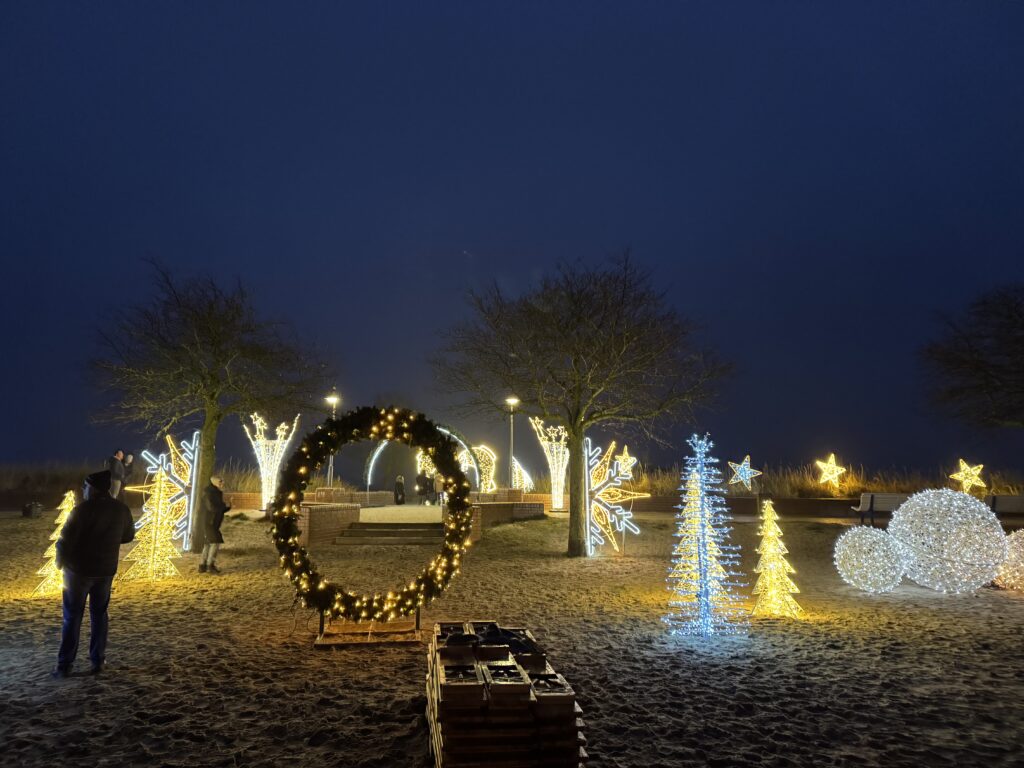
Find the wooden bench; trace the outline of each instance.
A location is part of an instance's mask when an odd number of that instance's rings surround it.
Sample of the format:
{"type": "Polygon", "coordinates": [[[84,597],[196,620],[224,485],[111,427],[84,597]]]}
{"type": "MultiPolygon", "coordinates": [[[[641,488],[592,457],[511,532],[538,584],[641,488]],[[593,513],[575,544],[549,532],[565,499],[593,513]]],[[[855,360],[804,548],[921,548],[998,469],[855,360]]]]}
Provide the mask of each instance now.
{"type": "Polygon", "coordinates": [[[888,493],[861,493],[859,507],[850,507],[853,511],[860,514],[860,523],[864,524],[866,514],[870,515],[870,520],[872,527],[874,524],[874,517],[876,512],[893,512],[904,502],[909,498],[910,494],[888,493]]]}
{"type": "Polygon", "coordinates": [[[986,497],[985,502],[990,508],[994,514],[1024,514],[1024,496],[1000,495],[986,497]]]}

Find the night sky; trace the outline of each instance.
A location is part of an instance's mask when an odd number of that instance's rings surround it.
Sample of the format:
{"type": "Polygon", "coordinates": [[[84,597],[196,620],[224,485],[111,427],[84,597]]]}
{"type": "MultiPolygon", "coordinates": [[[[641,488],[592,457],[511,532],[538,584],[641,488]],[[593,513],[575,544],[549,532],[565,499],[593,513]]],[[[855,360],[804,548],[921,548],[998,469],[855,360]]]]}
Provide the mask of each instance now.
{"type": "MultiPolygon", "coordinates": [[[[738,366],[715,411],[701,415],[725,459],[753,453],[755,463],[808,462],[832,450],[854,465],[935,468],[963,456],[989,465],[1020,468],[1021,436],[969,430],[931,412],[916,351],[939,327],[937,313],[959,310],[980,291],[1024,277],[1024,44],[1024,4],[1007,2],[756,2],[299,4],[6,2],[0,5],[0,244],[5,274],[1,317],[6,331],[1,462],[101,460],[116,443],[137,451],[150,438],[88,423],[98,399],[83,373],[99,325],[114,307],[146,298],[153,257],[187,274],[245,279],[266,316],[287,319],[338,368],[337,384],[349,406],[385,399],[418,408],[504,450],[505,425],[455,419],[436,390],[427,360],[445,329],[465,315],[464,294],[493,280],[515,293],[561,260],[596,262],[629,246],[680,311],[703,324],[702,338],[738,366]]],[[[236,420],[222,429],[222,456],[251,460],[236,420]]],[[[680,438],[672,452],[636,445],[640,457],[671,465],[685,450],[680,438]]],[[[540,454],[521,419],[525,461],[540,468],[540,454]]]]}

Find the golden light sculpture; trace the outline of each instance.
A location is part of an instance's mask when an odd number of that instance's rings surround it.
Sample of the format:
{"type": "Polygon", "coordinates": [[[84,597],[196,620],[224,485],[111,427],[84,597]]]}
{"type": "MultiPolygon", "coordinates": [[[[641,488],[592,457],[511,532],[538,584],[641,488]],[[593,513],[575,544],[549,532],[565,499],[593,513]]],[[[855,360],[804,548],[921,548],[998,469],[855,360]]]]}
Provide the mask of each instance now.
{"type": "Polygon", "coordinates": [[[733,474],[729,481],[730,485],[741,483],[744,485],[747,491],[752,491],[752,479],[763,474],[761,471],[752,468],[750,464],[750,454],[746,455],[741,463],[728,462],[733,474]]]}
{"type": "Polygon", "coordinates": [[[530,417],[530,423],[535,432],[543,450],[549,466],[551,493],[551,508],[557,510],[565,509],[565,500],[564,495],[567,469],[569,458],[569,449],[567,443],[568,433],[564,426],[545,427],[542,419],[537,417],[530,417]]]}
{"type": "Polygon", "coordinates": [[[416,473],[418,475],[422,474],[432,478],[437,474],[437,470],[431,458],[421,448],[415,455],[416,473]]]}
{"type": "MultiPolygon", "coordinates": [[[[495,474],[497,462],[497,457],[494,451],[485,445],[470,447],[479,469],[479,493],[494,493],[497,489],[495,474]]],[[[469,455],[469,451],[464,449],[456,455],[462,471],[465,472],[473,465],[469,455]]]]}
{"type": "Polygon", "coordinates": [[[959,461],[959,471],[949,476],[952,479],[958,481],[961,485],[960,490],[965,493],[971,493],[971,489],[975,487],[982,489],[987,488],[986,484],[979,478],[984,465],[982,464],[972,466],[961,458],[959,461]]]}
{"type": "Polygon", "coordinates": [[[589,438],[584,439],[588,462],[585,491],[587,500],[587,555],[593,555],[599,545],[611,544],[615,551],[619,551],[617,535],[627,532],[639,534],[640,530],[632,520],[632,512],[622,507],[623,503],[640,498],[648,498],[650,494],[622,488],[620,484],[632,478],[632,469],[637,460],[628,454],[628,449],[624,446],[621,454],[612,458],[617,443],[612,442],[606,451],[593,447],[589,438]]]}
{"type": "Polygon", "coordinates": [[[262,509],[268,509],[276,493],[280,466],[289,445],[296,432],[300,416],[296,416],[290,427],[286,421],[277,426],[274,438],[266,438],[267,423],[257,412],[250,416],[254,429],[251,433],[248,426],[243,424],[243,428],[252,446],[257,458],[261,480],[261,495],[262,509]]]}
{"type": "Polygon", "coordinates": [[[520,490],[528,493],[534,490],[535,484],[530,475],[521,464],[517,458],[513,457],[512,488],[520,490]]]}
{"type": "Polygon", "coordinates": [[[144,493],[143,516],[136,524],[135,545],[123,560],[131,566],[117,577],[121,581],[144,580],[153,581],[181,576],[172,560],[182,556],[174,543],[178,523],[187,515],[188,497],[171,478],[168,472],[163,466],[150,475],[148,484],[130,487],[125,490],[144,493]]]}
{"type": "Polygon", "coordinates": [[[840,476],[846,472],[846,468],[837,464],[835,454],[831,453],[826,461],[817,460],[816,464],[821,472],[819,483],[823,485],[831,485],[837,491],[840,484],[840,476]]]}
{"type": "Polygon", "coordinates": [[[777,523],[778,515],[771,500],[765,500],[762,505],[761,524],[758,532],[762,539],[757,551],[761,556],[754,572],[760,574],[752,593],[758,597],[751,612],[753,616],[773,618],[779,617],[798,618],[802,617],[802,610],[791,595],[800,591],[790,577],[795,571],[784,556],[789,552],[782,540],[783,533],[777,523]]]}
{"type": "Polygon", "coordinates": [[[36,572],[45,578],[33,591],[33,596],[52,596],[62,592],[63,582],[62,570],[56,566],[56,542],[59,538],[62,528],[70,513],[77,504],[75,491],[67,491],[57,509],[58,513],[55,523],[55,527],[50,536],[51,544],[43,556],[49,560],[36,572]]]}

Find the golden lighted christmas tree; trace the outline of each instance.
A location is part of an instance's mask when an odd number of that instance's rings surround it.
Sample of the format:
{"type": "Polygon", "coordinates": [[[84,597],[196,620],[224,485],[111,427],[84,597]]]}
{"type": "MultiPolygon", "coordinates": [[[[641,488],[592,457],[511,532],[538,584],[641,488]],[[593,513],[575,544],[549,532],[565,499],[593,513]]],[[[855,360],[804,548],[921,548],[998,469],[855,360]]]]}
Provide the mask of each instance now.
{"type": "Polygon", "coordinates": [[[43,581],[34,590],[33,595],[44,596],[59,594],[62,590],[63,582],[62,570],[56,566],[56,544],[63,526],[76,503],[76,496],[74,491],[67,491],[58,508],[58,513],[54,530],[50,536],[51,544],[43,556],[49,559],[36,573],[44,577],[43,581]]]}
{"type": "Polygon", "coordinates": [[[763,537],[757,551],[761,556],[755,570],[759,575],[753,591],[757,598],[751,615],[762,617],[778,617],[799,618],[802,614],[802,610],[791,595],[800,591],[790,577],[795,571],[785,558],[788,551],[781,539],[783,534],[777,522],[778,515],[771,500],[764,500],[762,508],[762,523],[758,533],[763,537]]]}
{"type": "Polygon", "coordinates": [[[147,485],[130,487],[125,490],[145,493],[142,518],[138,521],[134,547],[123,559],[132,565],[119,576],[119,580],[157,580],[176,577],[180,575],[172,560],[181,556],[174,542],[177,524],[188,514],[188,496],[170,477],[164,467],[160,467],[151,474],[147,485]]]}

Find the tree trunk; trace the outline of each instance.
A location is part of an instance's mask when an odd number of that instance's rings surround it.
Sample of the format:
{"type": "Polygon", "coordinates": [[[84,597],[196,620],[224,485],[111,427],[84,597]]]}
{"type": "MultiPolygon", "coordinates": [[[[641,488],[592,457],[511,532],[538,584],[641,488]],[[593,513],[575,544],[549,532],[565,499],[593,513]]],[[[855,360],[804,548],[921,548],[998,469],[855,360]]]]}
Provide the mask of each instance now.
{"type": "MultiPolygon", "coordinates": [[[[223,417],[208,408],[205,413],[204,423],[200,431],[200,446],[198,466],[193,481],[197,486],[199,492],[196,497],[198,503],[201,503],[202,493],[209,484],[214,470],[216,454],[215,449],[217,432],[223,417]]],[[[201,553],[203,546],[200,509],[194,509],[191,528],[191,543],[190,552],[195,553],[201,553]]]]}
{"type": "Polygon", "coordinates": [[[567,554],[571,557],[587,556],[586,543],[586,507],[585,486],[586,458],[584,454],[584,435],[582,429],[577,432],[571,430],[567,440],[570,452],[568,472],[569,512],[569,537],[567,554]]]}

